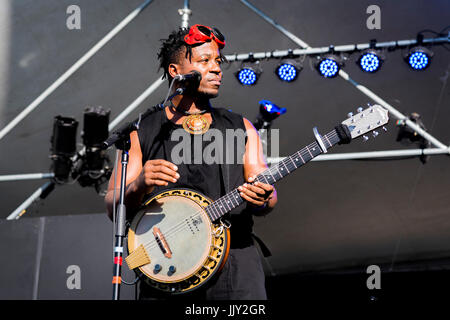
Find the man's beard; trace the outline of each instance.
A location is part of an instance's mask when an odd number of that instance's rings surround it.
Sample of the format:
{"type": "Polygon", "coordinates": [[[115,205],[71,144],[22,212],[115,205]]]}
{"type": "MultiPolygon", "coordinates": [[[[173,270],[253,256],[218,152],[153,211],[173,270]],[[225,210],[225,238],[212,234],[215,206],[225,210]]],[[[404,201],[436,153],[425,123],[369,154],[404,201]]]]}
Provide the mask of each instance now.
{"type": "Polygon", "coordinates": [[[197,95],[199,98],[200,99],[212,99],[218,97],[219,93],[217,90],[217,93],[213,93],[200,91],[197,91],[197,95]]]}
{"type": "Polygon", "coordinates": [[[207,100],[212,99],[218,97],[219,93],[219,90],[217,90],[217,93],[213,93],[201,90],[199,86],[188,86],[186,89],[186,93],[201,100],[207,100]]]}

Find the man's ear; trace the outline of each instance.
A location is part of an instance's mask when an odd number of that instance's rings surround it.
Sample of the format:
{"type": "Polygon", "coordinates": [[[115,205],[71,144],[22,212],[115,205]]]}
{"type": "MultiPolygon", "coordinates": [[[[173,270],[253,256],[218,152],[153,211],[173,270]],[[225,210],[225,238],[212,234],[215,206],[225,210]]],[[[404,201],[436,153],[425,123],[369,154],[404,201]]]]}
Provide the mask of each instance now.
{"type": "Polygon", "coordinates": [[[168,71],[170,76],[173,78],[177,75],[179,74],[179,66],[176,64],[172,64],[174,63],[170,64],[169,63],[168,71]]]}

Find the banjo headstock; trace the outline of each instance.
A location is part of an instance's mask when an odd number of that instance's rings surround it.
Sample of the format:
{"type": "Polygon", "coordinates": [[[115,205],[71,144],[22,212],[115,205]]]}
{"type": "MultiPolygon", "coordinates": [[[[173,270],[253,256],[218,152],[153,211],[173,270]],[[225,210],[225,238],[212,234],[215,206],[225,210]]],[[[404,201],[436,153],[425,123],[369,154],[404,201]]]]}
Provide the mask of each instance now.
{"type": "MultiPolygon", "coordinates": [[[[347,126],[351,134],[351,138],[354,139],[378,128],[383,126],[383,130],[387,131],[384,125],[389,121],[388,111],[382,107],[378,105],[373,105],[363,110],[361,107],[357,109],[357,114],[349,113],[348,116],[350,117],[341,123],[347,126]]],[[[374,131],[373,134],[374,138],[378,135],[378,131],[374,131]]],[[[366,140],[369,138],[364,135],[364,139],[366,140]]]]}

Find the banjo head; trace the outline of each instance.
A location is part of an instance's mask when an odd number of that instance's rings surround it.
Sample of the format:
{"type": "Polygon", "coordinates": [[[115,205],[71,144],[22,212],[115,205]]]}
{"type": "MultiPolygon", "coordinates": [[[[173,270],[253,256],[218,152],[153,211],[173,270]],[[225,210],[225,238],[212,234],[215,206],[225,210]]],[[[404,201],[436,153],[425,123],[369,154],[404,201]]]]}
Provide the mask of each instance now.
{"type": "Polygon", "coordinates": [[[161,192],[146,202],[133,219],[128,234],[128,248],[129,254],[126,260],[129,267],[139,273],[145,275],[144,280],[153,287],[170,293],[181,293],[193,290],[205,283],[222,266],[226,259],[229,239],[228,230],[219,225],[212,224],[204,208],[213,202],[202,194],[186,189],[174,189],[161,192]]]}

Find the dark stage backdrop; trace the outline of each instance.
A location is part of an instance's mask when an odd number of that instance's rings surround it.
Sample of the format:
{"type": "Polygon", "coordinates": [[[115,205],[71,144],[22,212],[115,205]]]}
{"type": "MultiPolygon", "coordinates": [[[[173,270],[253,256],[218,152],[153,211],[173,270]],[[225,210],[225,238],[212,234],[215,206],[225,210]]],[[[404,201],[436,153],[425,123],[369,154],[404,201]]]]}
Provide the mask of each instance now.
{"type": "MultiPolygon", "coordinates": [[[[0,300],[22,300],[26,299],[53,300],[107,300],[112,299],[113,253],[113,232],[108,224],[109,220],[106,216],[97,214],[85,215],[81,214],[74,216],[56,216],[31,218],[20,221],[0,221],[0,248],[6,260],[2,261],[0,300]]],[[[122,285],[120,298],[124,300],[135,299],[135,286],[122,285]]],[[[136,276],[124,264],[122,276],[125,281],[132,282],[136,276]]]]}
{"type": "MultiPolygon", "coordinates": [[[[275,275],[340,268],[365,267],[372,264],[387,265],[394,271],[400,263],[410,261],[431,261],[450,256],[450,169],[448,156],[432,156],[424,165],[417,158],[391,161],[336,161],[312,162],[276,185],[279,199],[277,207],[269,216],[256,219],[255,229],[274,253],[265,266],[275,275]]],[[[155,0],[145,11],[84,65],[11,132],[0,141],[0,174],[48,172],[50,166],[49,153],[53,119],[56,115],[73,116],[82,124],[83,109],[88,105],[110,108],[112,120],[161,75],[156,56],[161,39],[181,23],[177,10],[184,4],[181,0],[155,0]]],[[[143,1],[139,0],[79,1],[41,0],[5,1],[2,6],[0,57],[0,122],[2,128],[108,32],[143,1]],[[68,30],[66,8],[73,3],[81,8],[81,30],[68,30]]],[[[414,39],[419,31],[426,29],[438,31],[450,24],[450,2],[445,0],[359,1],[280,1],[254,0],[254,4],[290,31],[314,47],[368,42],[371,38],[380,41],[414,39]],[[381,8],[381,29],[368,29],[366,8],[375,4],[381,8]]],[[[253,121],[257,117],[259,100],[268,99],[287,109],[287,114],[274,121],[273,128],[280,129],[280,156],[287,156],[313,141],[312,127],[317,126],[321,132],[327,132],[346,117],[347,113],[371,101],[342,79],[324,79],[318,76],[307,58],[303,70],[296,82],[289,84],[280,82],[273,73],[277,61],[262,61],[264,71],[256,87],[245,88],[239,85],[233,75],[240,64],[236,63],[224,67],[224,83],[214,105],[229,108],[253,121]]],[[[419,112],[429,132],[445,144],[449,144],[450,92],[448,82],[450,67],[449,51],[442,46],[435,46],[431,67],[423,72],[412,72],[402,60],[401,49],[386,53],[386,60],[381,70],[374,75],[362,73],[355,64],[356,55],[352,55],[344,68],[354,79],[372,90],[404,114],[419,112]]],[[[192,0],[190,5],[193,12],[190,22],[217,26],[227,37],[226,54],[266,51],[298,47],[239,2],[226,0],[192,0]]],[[[103,216],[105,210],[102,198],[91,188],[82,188],[77,183],[57,187],[46,199],[31,206],[25,216],[15,223],[17,229],[49,217],[71,215],[98,214],[108,231],[111,223],[103,216]]],[[[45,181],[0,182],[1,218],[5,218],[45,181]]],[[[349,145],[335,147],[331,153],[408,149],[416,146],[404,146],[396,142],[395,118],[388,125],[388,133],[366,143],[358,139],[349,145]]],[[[35,251],[38,233],[23,234],[27,241],[11,253],[12,260],[35,251]]],[[[126,119],[131,120],[147,107],[159,102],[165,95],[168,87],[164,84],[126,119]]],[[[64,235],[76,232],[76,225],[62,224],[54,231],[64,235]]],[[[30,260],[28,279],[23,285],[30,289],[35,260],[30,260]]],[[[43,260],[58,263],[58,257],[43,252],[43,260]]],[[[75,241],[69,246],[81,256],[80,244],[75,241]]],[[[44,283],[52,280],[45,275],[44,262],[41,268],[44,283]]],[[[61,282],[65,277],[63,268],[71,261],[61,265],[61,282]]],[[[14,247],[12,234],[8,241],[14,247]]],[[[44,288],[39,297],[47,295],[44,288]]],[[[50,247],[63,244],[47,243],[50,247]]]]}

